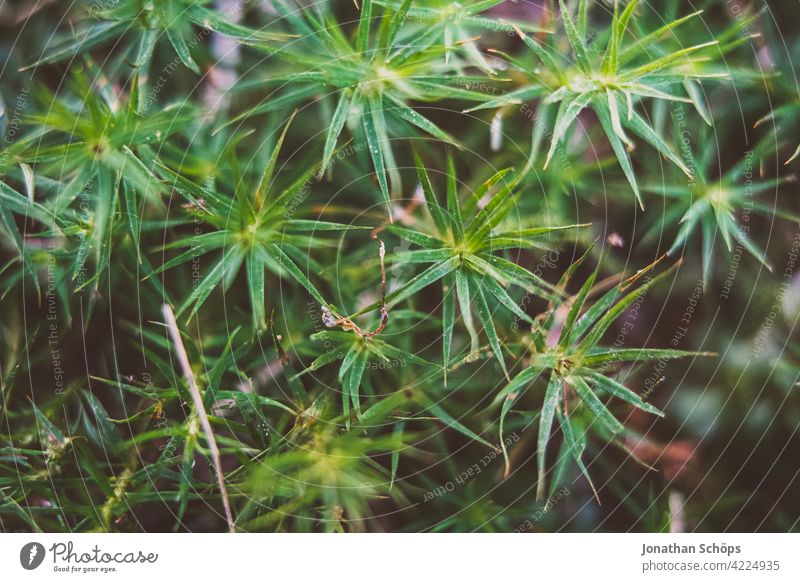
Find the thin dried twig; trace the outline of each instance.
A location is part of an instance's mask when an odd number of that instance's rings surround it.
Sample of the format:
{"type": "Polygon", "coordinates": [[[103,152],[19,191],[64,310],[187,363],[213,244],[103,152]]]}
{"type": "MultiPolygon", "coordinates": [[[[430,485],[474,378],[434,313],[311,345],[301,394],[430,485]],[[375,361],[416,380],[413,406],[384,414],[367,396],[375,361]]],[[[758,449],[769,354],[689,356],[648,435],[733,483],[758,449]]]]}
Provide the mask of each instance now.
{"type": "Polygon", "coordinates": [[[381,276],[381,296],[380,321],[377,328],[371,332],[367,332],[363,330],[349,318],[345,317],[336,318],[326,306],[322,305],[322,317],[323,321],[327,327],[340,327],[345,330],[354,332],[363,338],[369,339],[381,333],[385,328],[388,322],[389,316],[388,309],[386,305],[386,294],[387,286],[385,266],[385,245],[377,236],[374,232],[371,237],[379,242],[379,253],[381,276]]]}
{"type": "Polygon", "coordinates": [[[162,309],[166,324],[183,374],[188,384],[196,411],[208,443],[217,478],[229,531],[235,533],[235,526],[225,485],[220,455],[209,420],[204,407],[203,400],[193,374],[189,361],[172,308],[167,304],[163,304],[162,309]]]}

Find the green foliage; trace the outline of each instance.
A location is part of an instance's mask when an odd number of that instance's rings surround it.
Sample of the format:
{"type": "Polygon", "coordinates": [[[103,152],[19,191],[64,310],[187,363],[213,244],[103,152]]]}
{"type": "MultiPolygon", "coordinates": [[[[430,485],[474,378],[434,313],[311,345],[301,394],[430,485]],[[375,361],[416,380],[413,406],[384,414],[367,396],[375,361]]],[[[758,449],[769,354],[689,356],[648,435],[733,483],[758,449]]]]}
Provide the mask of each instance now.
{"type": "Polygon", "coordinates": [[[483,13],[503,3],[504,0],[486,0],[473,2],[463,5],[445,0],[436,0],[425,6],[413,6],[411,2],[375,2],[377,4],[389,7],[396,11],[405,11],[409,20],[419,23],[420,31],[410,27],[409,37],[413,38],[418,35],[424,35],[434,37],[437,46],[443,46],[445,50],[445,62],[448,63],[454,52],[461,53],[466,65],[474,66],[490,74],[497,73],[480,49],[476,37],[487,32],[498,31],[509,33],[519,29],[532,33],[544,32],[548,31],[524,21],[516,20],[487,18],[483,13]]]}
{"type": "Polygon", "coordinates": [[[133,67],[149,69],[159,39],[166,39],[182,64],[195,73],[200,74],[200,69],[190,51],[197,42],[198,29],[213,31],[244,39],[253,37],[265,40],[286,40],[286,35],[255,34],[247,28],[231,23],[227,17],[208,7],[209,0],[196,1],[184,0],[119,0],[112,2],[100,2],[84,0],[78,6],[80,16],[78,32],[71,34],[54,48],[29,67],[33,68],[45,64],[72,58],[98,45],[123,42],[117,47],[119,56],[125,58],[133,67]],[[187,42],[190,31],[195,31],[195,36],[187,42]]]}
{"type": "MultiPolygon", "coordinates": [[[[195,226],[195,236],[180,238],[166,245],[164,249],[180,249],[179,254],[163,264],[154,273],[193,261],[207,253],[220,251],[219,259],[200,283],[196,285],[179,309],[178,314],[191,307],[191,315],[195,314],[217,286],[223,283],[228,287],[243,266],[247,276],[247,285],[253,316],[253,327],[256,331],[266,329],[265,296],[265,272],[269,271],[280,277],[289,277],[306,289],[318,302],[326,304],[317,288],[298,265],[304,261],[308,250],[326,244],[313,235],[318,232],[347,230],[359,227],[317,220],[308,220],[292,217],[297,204],[291,204],[293,198],[302,199],[316,169],[313,165],[283,187],[277,187],[274,175],[281,146],[291,123],[291,118],[286,124],[259,178],[250,182],[238,172],[237,152],[232,147],[226,152],[233,175],[217,176],[217,180],[228,178],[224,183],[233,184],[232,192],[216,191],[213,184],[197,185],[185,177],[170,172],[173,189],[183,196],[188,217],[195,226]],[[201,229],[199,224],[207,225],[208,229],[201,229]]],[[[176,226],[174,222],[162,224],[162,228],[176,226]]]]}
{"type": "MultiPolygon", "coordinates": [[[[635,108],[642,100],[692,101],[675,93],[673,86],[683,83],[692,88],[695,79],[728,78],[726,73],[707,72],[696,65],[702,61],[702,55],[718,43],[713,41],[682,48],[654,58],[650,41],[656,41],[684,22],[678,19],[634,43],[624,44],[629,23],[639,1],[633,0],[620,12],[619,3],[614,2],[614,16],[607,34],[609,40],[602,51],[588,42],[587,0],[579,2],[579,17],[577,21],[565,7],[563,0],[559,0],[564,31],[569,43],[571,58],[566,62],[556,48],[539,42],[521,30],[519,36],[542,64],[530,73],[533,82],[472,110],[514,103],[521,103],[535,97],[543,97],[536,115],[541,119],[548,115],[549,105],[559,104],[552,127],[549,133],[550,146],[544,162],[545,167],[550,163],[558,145],[573,125],[583,109],[589,107],[594,111],[637,198],[641,201],[639,189],[629,153],[634,145],[625,130],[632,132],[649,144],[691,177],[691,171],[672,148],[635,108]]],[[[512,65],[519,62],[509,57],[512,65]]]]}
{"type": "MultiPolygon", "coordinates": [[[[598,395],[598,392],[620,399],[646,412],[662,416],[662,412],[642,399],[639,395],[606,374],[609,368],[620,363],[676,358],[698,355],[692,352],[669,349],[622,349],[598,345],[604,334],[629,306],[672,270],[650,279],[631,292],[631,287],[656,265],[651,265],[615,286],[584,311],[585,303],[596,282],[598,270],[594,271],[581,287],[578,293],[567,302],[560,301],[551,306],[549,313],[534,329],[529,364],[499,394],[496,400],[502,403],[500,422],[501,442],[505,417],[521,393],[535,380],[547,377],[547,386],[540,414],[537,450],[538,478],[537,499],[545,498],[546,447],[549,441],[554,419],[558,418],[565,439],[559,456],[573,459],[591,484],[582,456],[590,430],[607,440],[617,438],[624,430],[624,426],[612,413],[598,395]],[[560,330],[553,330],[556,314],[566,309],[566,315],[560,330]],[[573,391],[576,398],[568,397],[573,391]],[[581,404],[576,410],[575,401],[581,404]]],[[[568,271],[562,280],[562,286],[566,286],[572,273],[568,271]]]]}
{"type": "Polygon", "coordinates": [[[750,235],[750,214],[761,214],[780,217],[797,221],[791,214],[759,201],[756,197],[760,194],[775,189],[781,179],[761,180],[755,186],[747,175],[751,176],[755,169],[753,152],[749,153],[722,176],[714,180],[709,174],[713,169],[715,149],[707,148],[697,160],[690,154],[692,167],[696,170],[692,182],[651,186],[645,188],[677,202],[662,216],[663,221],[680,225],[676,237],[670,248],[671,253],[677,252],[695,232],[699,232],[702,242],[703,280],[709,280],[717,235],[721,238],[726,251],[730,254],[734,243],[741,246],[770,270],[764,251],[759,248],[750,235]],[[745,217],[740,225],[737,219],[737,212],[745,217]]]}
{"type": "MultiPolygon", "coordinates": [[[[364,143],[369,151],[380,190],[388,206],[390,198],[389,175],[394,190],[399,192],[401,185],[390,140],[390,124],[400,122],[449,143],[455,143],[453,138],[418,111],[408,106],[408,101],[435,102],[445,99],[488,100],[485,94],[465,88],[476,82],[476,78],[457,74],[455,64],[441,61],[442,46],[436,43],[436,35],[415,36],[411,44],[399,35],[410,15],[408,1],[394,9],[374,7],[372,0],[366,0],[361,7],[355,38],[349,37],[339,23],[319,18],[314,11],[306,10],[299,14],[282,0],[276,5],[299,40],[279,49],[275,55],[284,62],[287,71],[250,81],[245,87],[262,87],[278,84],[289,89],[270,93],[261,103],[233,120],[297,105],[324,88],[337,103],[324,123],[327,128],[321,171],[328,169],[337,143],[345,126],[364,143]]],[[[256,45],[272,54],[272,46],[256,45]]]]}
{"type": "Polygon", "coordinates": [[[574,530],[757,529],[797,530],[797,353],[791,346],[797,309],[797,214],[796,187],[798,94],[793,66],[800,44],[768,10],[735,13],[724,1],[708,0],[696,11],[680,3],[557,1],[546,3],[426,0],[224,2],[121,0],[113,2],[50,3],[16,23],[3,12],[1,49],[8,59],[0,88],[0,519],[4,531],[447,531],[574,530]],[[769,478],[785,495],[779,499],[760,484],[769,478]],[[688,491],[683,515],[671,500],[688,491]]]}
{"type": "Polygon", "coordinates": [[[389,230],[412,245],[420,248],[399,254],[397,260],[413,264],[431,264],[426,269],[390,295],[390,303],[400,302],[439,280],[443,281],[444,300],[443,335],[444,367],[448,366],[454,327],[456,298],[461,316],[469,334],[472,354],[479,350],[479,341],[472,314],[474,306],[478,322],[485,332],[492,350],[505,374],[508,374],[488,301],[495,301],[524,321],[533,322],[505,289],[512,284],[534,295],[550,296],[550,286],[539,276],[495,253],[522,249],[547,248],[536,240],[551,233],[575,227],[500,228],[517,203],[518,195],[514,193],[516,182],[509,169],[499,171],[472,192],[469,200],[459,201],[457,190],[457,177],[452,158],[449,157],[446,206],[440,205],[427,172],[417,156],[417,168],[425,199],[425,205],[431,218],[430,233],[391,224],[389,230]],[[463,215],[475,217],[465,222],[463,215]]]}

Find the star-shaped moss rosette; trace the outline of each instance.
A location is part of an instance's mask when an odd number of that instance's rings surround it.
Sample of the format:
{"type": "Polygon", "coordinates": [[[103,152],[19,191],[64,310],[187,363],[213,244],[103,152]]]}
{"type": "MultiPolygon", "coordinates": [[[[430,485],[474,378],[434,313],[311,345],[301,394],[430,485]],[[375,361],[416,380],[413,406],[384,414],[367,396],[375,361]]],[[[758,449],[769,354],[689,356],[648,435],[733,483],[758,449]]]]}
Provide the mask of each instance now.
{"type": "Polygon", "coordinates": [[[127,227],[128,235],[138,242],[139,231],[138,214],[143,206],[153,207],[164,206],[161,197],[165,189],[151,170],[156,154],[152,148],[186,127],[192,118],[192,108],[188,105],[169,107],[156,112],[140,113],[138,85],[135,75],[131,80],[128,91],[114,90],[104,75],[92,68],[75,70],[62,94],[56,95],[44,86],[38,86],[35,92],[41,113],[33,113],[27,120],[39,126],[38,132],[9,148],[13,155],[3,157],[20,165],[29,196],[12,202],[15,192],[4,187],[7,206],[12,212],[29,215],[50,228],[48,236],[64,236],[75,244],[70,270],[77,291],[90,286],[95,289],[108,267],[113,245],[110,241],[121,225],[127,227]]]}
{"type": "Polygon", "coordinates": [[[325,109],[325,143],[320,173],[329,169],[334,150],[346,125],[358,143],[365,144],[369,152],[381,194],[388,207],[391,196],[390,187],[396,192],[400,190],[400,178],[392,145],[393,126],[404,127],[427,134],[448,143],[456,143],[453,138],[408,103],[413,102],[431,103],[446,100],[486,101],[492,97],[469,88],[477,83],[487,83],[486,78],[459,75],[454,63],[447,63],[436,37],[424,34],[405,39],[400,35],[408,19],[408,10],[379,9],[371,0],[361,3],[358,25],[354,35],[349,35],[345,27],[329,18],[323,20],[312,10],[293,11],[289,2],[279,1],[275,3],[290,30],[300,37],[278,50],[252,43],[272,54],[270,72],[265,76],[242,80],[239,90],[275,88],[261,102],[230,121],[229,125],[259,114],[296,106],[313,98],[326,95],[336,103],[325,109]]]}
{"type": "Polygon", "coordinates": [[[252,30],[232,22],[224,15],[208,7],[212,0],[116,0],[112,2],[102,2],[83,0],[84,16],[77,24],[77,31],[59,42],[56,47],[46,50],[44,56],[26,68],[30,69],[41,65],[70,59],[94,47],[107,43],[114,43],[115,47],[131,66],[141,68],[146,71],[150,66],[156,46],[161,39],[166,39],[183,65],[199,75],[200,69],[191,53],[204,37],[200,31],[209,30],[241,39],[258,39],[263,42],[284,41],[290,37],[285,34],[252,30]]]}
{"type": "Polygon", "coordinates": [[[342,431],[338,425],[339,417],[331,410],[333,406],[323,397],[319,397],[302,415],[283,446],[254,460],[242,489],[247,492],[247,501],[238,517],[245,529],[252,530],[289,528],[294,531],[320,531],[331,532],[364,531],[374,510],[372,503],[390,499],[405,505],[409,501],[398,486],[393,486],[399,451],[409,449],[402,433],[358,430],[342,431]]]}
{"type": "MultiPolygon", "coordinates": [[[[294,115],[285,125],[258,179],[252,181],[239,175],[233,182],[236,186],[233,193],[199,185],[175,172],[163,167],[170,177],[171,186],[186,200],[184,207],[190,220],[205,226],[202,234],[180,238],[164,246],[165,250],[179,249],[179,253],[156,269],[155,274],[187,263],[209,253],[219,253],[219,257],[177,310],[179,315],[188,310],[194,316],[217,286],[229,287],[240,270],[245,268],[254,331],[266,329],[265,291],[267,270],[280,278],[287,278],[299,284],[319,303],[333,310],[309,277],[298,265],[307,264],[319,272],[323,268],[308,256],[308,250],[332,245],[319,237],[318,233],[369,228],[316,220],[297,218],[292,210],[292,199],[305,199],[305,192],[319,166],[314,163],[283,185],[275,171],[281,147],[294,115]]],[[[235,148],[230,148],[227,155],[233,167],[237,168],[235,148]]]]}
{"type": "MultiPolygon", "coordinates": [[[[350,427],[350,409],[354,411],[359,420],[362,416],[362,391],[372,395],[376,394],[376,383],[370,380],[369,370],[383,370],[409,366],[436,367],[432,363],[409,351],[396,346],[384,339],[377,337],[366,337],[353,332],[325,330],[312,335],[313,340],[333,347],[313,362],[307,370],[312,371],[334,362],[339,362],[338,379],[341,385],[341,394],[342,412],[346,426],[350,427]]],[[[385,385],[385,374],[381,374],[381,383],[385,385]]],[[[396,315],[392,321],[398,320],[396,315]]]]}
{"type": "MultiPolygon", "coordinates": [[[[599,266],[586,280],[576,295],[566,299],[559,297],[539,319],[533,333],[527,364],[498,395],[495,401],[501,407],[499,427],[502,444],[506,417],[521,400],[524,392],[532,385],[546,379],[546,387],[540,413],[536,455],[538,471],[537,500],[546,496],[546,449],[551,436],[554,421],[557,417],[564,437],[557,465],[561,465],[570,459],[575,462],[586,478],[592,483],[582,457],[589,434],[594,434],[606,441],[613,441],[627,430],[611,411],[605,397],[614,397],[646,412],[662,416],[662,412],[612,376],[612,372],[620,364],[637,364],[648,361],[697,356],[709,354],[667,349],[604,347],[600,341],[614,322],[641,296],[676,269],[679,263],[634,288],[645,276],[656,268],[658,260],[612,288],[586,309],[587,301],[597,281],[599,266]],[[563,325],[558,326],[562,320],[556,314],[564,315],[563,325]]],[[[570,266],[559,286],[564,289],[577,268],[583,262],[583,258],[570,266]]],[[[507,457],[506,474],[510,470],[507,457]]]]}
{"type": "MultiPolygon", "coordinates": [[[[530,83],[493,100],[467,110],[474,111],[521,103],[533,99],[540,99],[534,126],[534,148],[538,148],[538,141],[547,137],[551,143],[543,165],[548,165],[559,145],[584,109],[589,108],[595,113],[627,179],[641,205],[641,197],[630,154],[633,144],[627,132],[632,132],[656,149],[690,177],[691,172],[678,153],[659,135],[639,109],[644,100],[693,101],[676,93],[672,86],[691,80],[714,78],[729,78],[727,74],[715,71],[707,72],[695,66],[709,58],[707,49],[718,44],[716,40],[683,48],[653,59],[649,58],[646,42],[639,41],[624,45],[629,23],[638,4],[638,0],[633,0],[620,12],[619,2],[615,2],[613,21],[607,33],[608,42],[602,52],[587,45],[588,23],[588,1],[580,0],[577,20],[570,14],[563,1],[559,0],[562,22],[570,50],[568,59],[558,52],[558,48],[536,40],[520,30],[519,35],[541,64],[534,71],[514,57],[506,56],[510,63],[529,76],[530,83]],[[556,103],[558,107],[553,116],[549,109],[556,103]]],[[[657,39],[683,23],[681,18],[652,33],[652,40],[657,39]]]]}
{"type": "Polygon", "coordinates": [[[766,44],[764,55],[770,69],[775,74],[762,76],[771,95],[768,112],[757,120],[755,127],[765,132],[756,149],[760,164],[761,172],[766,171],[772,153],[779,151],[785,165],[789,165],[800,157],[800,140],[797,136],[800,126],[800,91],[795,79],[796,62],[800,55],[800,41],[787,46],[786,39],[775,30],[775,24],[767,21],[764,26],[766,44]]]}
{"type": "Polygon", "coordinates": [[[504,256],[509,252],[527,249],[551,250],[540,240],[548,235],[586,225],[523,227],[503,227],[509,214],[517,205],[520,194],[515,176],[510,168],[499,171],[469,194],[466,200],[459,199],[456,172],[453,160],[449,157],[446,204],[442,206],[434,190],[426,168],[415,153],[417,169],[430,221],[419,223],[419,229],[398,225],[389,225],[388,230],[417,248],[399,253],[391,259],[403,263],[428,265],[426,269],[386,296],[388,306],[398,304],[438,281],[442,281],[443,305],[443,363],[447,382],[446,370],[450,363],[452,338],[455,325],[456,302],[470,337],[471,354],[479,352],[478,329],[473,319],[473,308],[480,325],[484,330],[495,357],[506,375],[507,371],[500,338],[493,320],[492,302],[527,322],[533,322],[506,289],[512,286],[541,297],[550,297],[553,288],[539,276],[504,256]]]}
{"type": "Polygon", "coordinates": [[[771,270],[765,251],[759,247],[751,235],[750,215],[757,214],[800,222],[800,217],[778,207],[760,200],[758,196],[769,191],[777,192],[786,178],[763,179],[759,176],[757,155],[752,151],[719,176],[713,175],[720,170],[716,147],[709,145],[696,156],[688,148],[685,153],[694,170],[694,180],[687,182],[681,179],[671,180],[666,183],[643,185],[643,191],[661,195],[667,199],[666,209],[654,222],[646,236],[651,238],[660,236],[665,225],[679,228],[669,249],[670,254],[679,253],[695,235],[700,234],[703,280],[709,281],[715,248],[721,238],[725,252],[732,253],[734,243],[740,245],[767,268],[771,270]]]}
{"type": "Polygon", "coordinates": [[[418,1],[406,0],[402,2],[390,0],[379,0],[375,3],[399,11],[406,10],[410,24],[418,24],[410,31],[413,36],[420,34],[436,38],[437,44],[444,46],[447,64],[455,53],[461,55],[466,66],[473,66],[493,75],[497,73],[482,51],[478,42],[484,34],[495,32],[512,33],[517,29],[534,34],[551,32],[546,29],[523,21],[489,17],[483,14],[502,3],[506,0],[483,0],[461,3],[448,0],[426,0],[418,1]]]}

